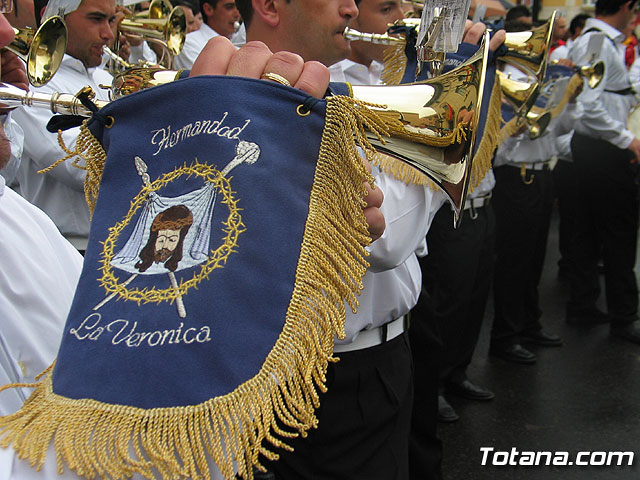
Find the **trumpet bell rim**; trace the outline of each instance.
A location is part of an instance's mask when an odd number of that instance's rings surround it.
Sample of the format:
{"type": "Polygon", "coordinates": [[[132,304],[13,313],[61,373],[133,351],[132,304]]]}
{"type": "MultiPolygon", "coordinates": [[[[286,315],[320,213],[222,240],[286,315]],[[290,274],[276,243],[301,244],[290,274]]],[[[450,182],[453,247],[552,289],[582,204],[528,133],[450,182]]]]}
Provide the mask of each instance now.
{"type": "Polygon", "coordinates": [[[51,80],[57,71],[61,63],[65,53],[67,44],[67,31],[65,22],[60,16],[53,16],[45,21],[34,34],[25,59],[27,74],[30,84],[36,87],[41,87],[51,80]]]}
{"type": "Polygon", "coordinates": [[[174,7],[171,12],[168,19],[166,39],[167,46],[173,55],[177,55],[182,51],[186,38],[186,17],[183,9],[179,7],[174,7]]]}

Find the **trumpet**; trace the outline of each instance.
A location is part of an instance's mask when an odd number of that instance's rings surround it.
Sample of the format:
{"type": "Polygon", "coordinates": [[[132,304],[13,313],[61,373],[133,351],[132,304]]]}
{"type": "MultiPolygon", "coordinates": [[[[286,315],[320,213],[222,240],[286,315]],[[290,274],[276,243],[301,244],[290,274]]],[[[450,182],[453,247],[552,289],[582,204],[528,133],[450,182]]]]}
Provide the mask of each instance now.
{"type": "Polygon", "coordinates": [[[404,39],[392,36],[388,34],[363,33],[349,27],[346,27],[342,35],[348,40],[353,41],[362,41],[374,44],[383,45],[404,45],[405,41],[404,39]]]}
{"type": "Polygon", "coordinates": [[[557,11],[554,11],[548,21],[544,24],[532,30],[520,32],[507,32],[504,44],[507,49],[506,53],[499,59],[513,65],[536,79],[540,82],[544,82],[549,51],[551,43],[551,38],[557,16],[557,11]]]}
{"type": "Polygon", "coordinates": [[[26,92],[19,88],[9,84],[0,83],[0,108],[13,108],[23,106],[49,109],[53,113],[58,113],[81,116],[91,116],[93,112],[83,105],[79,99],[80,94],[87,94],[91,100],[95,103],[98,108],[102,108],[110,102],[95,99],[95,94],[89,86],[85,87],[76,94],[58,93],[49,94],[30,91],[26,92]]]}
{"type": "Polygon", "coordinates": [[[476,129],[480,122],[480,108],[482,102],[488,55],[488,35],[485,35],[482,46],[475,55],[457,68],[437,77],[425,81],[395,86],[352,86],[353,98],[378,105],[371,107],[380,115],[397,123],[398,127],[391,130],[390,137],[382,141],[370,133],[367,138],[377,150],[399,159],[424,173],[438,185],[451,200],[454,210],[454,224],[459,224],[459,214],[467,195],[476,129]],[[439,141],[449,137],[448,143],[439,141]],[[471,116],[471,121],[463,120],[471,116]]]}
{"type": "Polygon", "coordinates": [[[63,19],[57,15],[48,19],[35,31],[31,26],[19,29],[14,28],[15,39],[5,48],[19,56],[26,64],[26,71],[30,84],[36,87],[44,86],[56,73],[62,61],[67,46],[67,30],[63,19]]]}
{"type": "Polygon", "coordinates": [[[151,6],[148,11],[133,17],[123,19],[118,27],[119,32],[128,35],[133,35],[142,37],[145,41],[159,45],[166,54],[166,60],[167,68],[171,66],[172,55],[178,55],[182,50],[186,37],[186,21],[184,11],[179,7],[175,7],[166,13],[168,6],[165,2],[156,0],[151,6]]]}
{"type": "Polygon", "coordinates": [[[530,138],[535,139],[542,135],[548,126],[551,120],[551,114],[547,112],[533,111],[535,102],[539,95],[541,87],[539,82],[534,82],[530,83],[512,79],[508,75],[503,72],[498,70],[496,74],[499,79],[501,85],[503,97],[506,101],[515,111],[520,123],[524,122],[528,127],[530,138]]]}
{"type": "MultiPolygon", "coordinates": [[[[593,89],[597,87],[603,79],[605,71],[605,65],[603,61],[598,61],[592,65],[580,66],[574,66],[572,70],[575,73],[581,76],[586,81],[588,86],[593,89]]],[[[558,60],[554,60],[550,63],[555,64],[559,64],[558,60]]]]}

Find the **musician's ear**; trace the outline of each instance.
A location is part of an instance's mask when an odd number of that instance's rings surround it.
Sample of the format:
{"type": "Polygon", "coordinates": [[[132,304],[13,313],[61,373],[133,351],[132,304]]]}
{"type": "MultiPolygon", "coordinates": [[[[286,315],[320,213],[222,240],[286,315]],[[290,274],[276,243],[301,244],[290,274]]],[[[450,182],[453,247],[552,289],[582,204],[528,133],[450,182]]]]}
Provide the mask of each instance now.
{"type": "Polygon", "coordinates": [[[271,27],[276,27],[280,21],[280,13],[281,3],[285,3],[280,0],[252,0],[254,15],[260,17],[261,21],[271,27]]]}

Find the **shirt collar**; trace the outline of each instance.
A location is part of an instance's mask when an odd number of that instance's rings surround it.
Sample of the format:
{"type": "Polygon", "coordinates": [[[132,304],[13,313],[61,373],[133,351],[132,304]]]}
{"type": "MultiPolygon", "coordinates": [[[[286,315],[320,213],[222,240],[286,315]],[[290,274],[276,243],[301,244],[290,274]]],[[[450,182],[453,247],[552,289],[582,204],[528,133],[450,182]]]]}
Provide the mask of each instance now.
{"type": "Polygon", "coordinates": [[[97,67],[86,68],[83,62],[65,53],[62,62],[64,65],[78,72],[91,75],[97,67]]]}
{"type": "Polygon", "coordinates": [[[584,32],[590,28],[595,28],[602,31],[609,37],[617,43],[621,43],[625,39],[624,34],[615,28],[603,21],[599,19],[593,18],[588,18],[585,25],[584,32]]]}
{"type": "Polygon", "coordinates": [[[218,35],[219,37],[220,34],[213,29],[207,24],[204,21],[199,29],[204,33],[211,35],[211,34],[218,35]]]}

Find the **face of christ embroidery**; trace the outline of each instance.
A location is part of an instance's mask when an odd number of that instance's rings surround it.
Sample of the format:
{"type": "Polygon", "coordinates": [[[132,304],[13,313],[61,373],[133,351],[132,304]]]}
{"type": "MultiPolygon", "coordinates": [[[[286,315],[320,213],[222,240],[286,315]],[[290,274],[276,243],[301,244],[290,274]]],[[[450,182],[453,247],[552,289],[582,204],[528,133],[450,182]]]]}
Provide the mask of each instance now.
{"type": "Polygon", "coordinates": [[[237,251],[238,238],[245,228],[228,176],[229,172],[242,163],[254,164],[260,156],[260,148],[254,143],[240,141],[236,148],[236,155],[221,172],[211,165],[199,163],[197,159],[191,164],[178,167],[151,182],[146,163],[139,157],[135,157],[135,166],[143,184],[141,191],[132,201],[130,209],[122,220],[109,229],[109,234],[103,245],[100,285],[105,289],[106,297],[92,309],[96,311],[115,298],[142,303],[175,302],[179,318],[186,318],[187,313],[183,298],[189,291],[226,263],[231,253],[237,251]],[[184,176],[203,179],[203,187],[170,198],[161,194],[164,187],[184,176]],[[223,238],[219,246],[210,246],[213,215],[217,200],[230,212],[223,224],[223,238]],[[168,275],[170,284],[168,288],[138,288],[135,280],[141,275],[168,275]],[[120,236],[124,230],[138,217],[128,238],[121,247],[120,236]],[[131,275],[122,281],[115,271],[124,271],[131,275]]]}

